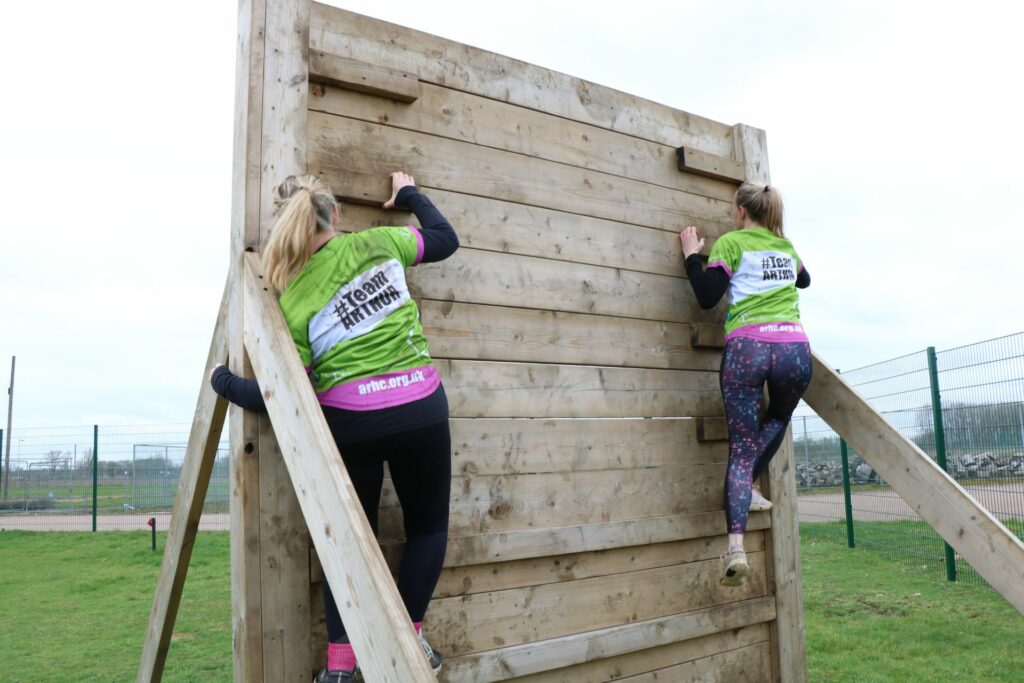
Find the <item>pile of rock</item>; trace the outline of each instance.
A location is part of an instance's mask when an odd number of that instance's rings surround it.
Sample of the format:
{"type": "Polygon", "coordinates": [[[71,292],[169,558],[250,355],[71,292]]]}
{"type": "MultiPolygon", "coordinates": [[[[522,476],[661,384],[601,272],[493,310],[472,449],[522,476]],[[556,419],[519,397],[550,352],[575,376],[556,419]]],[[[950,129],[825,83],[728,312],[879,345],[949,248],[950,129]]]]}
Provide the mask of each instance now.
{"type": "Polygon", "coordinates": [[[1019,452],[1013,455],[1003,455],[987,452],[975,455],[967,454],[953,456],[948,464],[950,472],[954,478],[979,479],[996,479],[1014,477],[1024,477],[1024,452],[1019,452]]]}

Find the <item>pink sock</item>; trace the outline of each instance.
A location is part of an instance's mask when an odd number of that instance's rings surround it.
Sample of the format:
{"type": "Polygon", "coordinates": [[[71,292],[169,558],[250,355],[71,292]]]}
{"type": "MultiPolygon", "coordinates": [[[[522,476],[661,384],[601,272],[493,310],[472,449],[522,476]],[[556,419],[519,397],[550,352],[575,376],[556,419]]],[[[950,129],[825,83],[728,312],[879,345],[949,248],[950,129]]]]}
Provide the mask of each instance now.
{"type": "Polygon", "coordinates": [[[418,622],[413,622],[413,625],[418,636],[419,634],[420,636],[422,629],[422,621],[418,622]]]}
{"type": "Polygon", "coordinates": [[[328,643],[327,669],[330,671],[339,670],[353,670],[356,665],[356,657],[352,645],[349,643],[338,644],[334,643],[328,643]]]}

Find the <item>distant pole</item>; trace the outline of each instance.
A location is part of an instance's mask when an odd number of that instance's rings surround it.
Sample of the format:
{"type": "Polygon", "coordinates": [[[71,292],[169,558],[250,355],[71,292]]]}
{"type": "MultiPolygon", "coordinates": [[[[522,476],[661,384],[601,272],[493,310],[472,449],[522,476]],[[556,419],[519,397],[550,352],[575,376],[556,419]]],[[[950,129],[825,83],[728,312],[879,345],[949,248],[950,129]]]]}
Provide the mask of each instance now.
{"type": "Polygon", "coordinates": [[[92,508],[92,531],[97,532],[97,505],[98,499],[97,495],[98,483],[98,425],[94,425],[93,436],[93,465],[92,508]]]}
{"type": "Polygon", "coordinates": [[[8,493],[10,473],[10,451],[13,405],[14,384],[16,356],[12,356],[11,371],[11,378],[8,390],[9,400],[8,407],[7,424],[6,445],[5,452],[6,454],[3,481],[3,498],[5,501],[8,497],[8,493]]]}

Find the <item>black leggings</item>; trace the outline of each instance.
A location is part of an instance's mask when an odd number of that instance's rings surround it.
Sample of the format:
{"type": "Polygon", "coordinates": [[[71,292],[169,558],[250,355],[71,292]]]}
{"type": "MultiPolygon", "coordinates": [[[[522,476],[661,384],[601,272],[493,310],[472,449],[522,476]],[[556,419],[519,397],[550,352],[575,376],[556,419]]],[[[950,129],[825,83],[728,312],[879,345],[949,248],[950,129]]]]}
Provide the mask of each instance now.
{"type": "MultiPolygon", "coordinates": [[[[401,561],[397,586],[412,622],[422,621],[441,572],[447,544],[451,473],[451,438],[447,420],[429,426],[356,443],[344,443],[344,437],[328,419],[346,467],[374,534],[378,532],[378,510],[383,480],[383,463],[387,460],[391,478],[403,513],[406,541],[401,561]]],[[[346,633],[329,586],[325,578],[323,586],[327,630],[330,643],[347,642],[346,633]]]]}

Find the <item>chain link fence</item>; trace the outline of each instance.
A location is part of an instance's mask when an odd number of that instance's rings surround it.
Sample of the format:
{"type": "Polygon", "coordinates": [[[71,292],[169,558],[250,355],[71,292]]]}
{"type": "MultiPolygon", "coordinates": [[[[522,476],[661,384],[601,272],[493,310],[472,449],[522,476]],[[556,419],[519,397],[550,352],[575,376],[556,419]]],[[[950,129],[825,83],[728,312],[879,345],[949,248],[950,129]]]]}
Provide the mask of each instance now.
{"type": "MultiPolygon", "coordinates": [[[[15,429],[12,433],[9,472],[4,468],[0,482],[0,529],[77,531],[145,529],[149,519],[155,517],[158,529],[166,529],[175,498],[191,424],[96,426],[15,429]]],[[[206,499],[201,528],[228,530],[229,463],[226,439],[220,444],[206,499]]],[[[0,438],[0,448],[6,447],[6,438],[0,438]]]]}
{"type": "MultiPolygon", "coordinates": [[[[841,374],[845,380],[1018,536],[1024,537],[1024,332],[943,351],[925,350],[841,374]]],[[[793,421],[800,520],[817,524],[803,525],[803,533],[873,551],[895,560],[943,572],[949,580],[984,583],[980,576],[947,546],[894,490],[803,403],[793,421]]]]}

